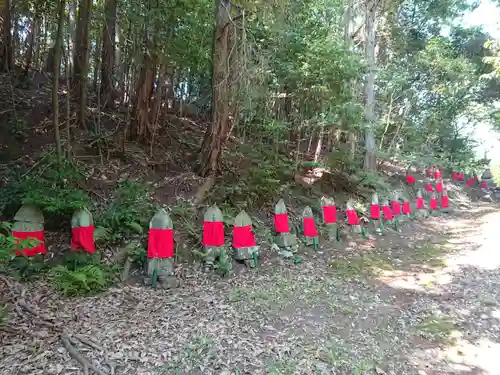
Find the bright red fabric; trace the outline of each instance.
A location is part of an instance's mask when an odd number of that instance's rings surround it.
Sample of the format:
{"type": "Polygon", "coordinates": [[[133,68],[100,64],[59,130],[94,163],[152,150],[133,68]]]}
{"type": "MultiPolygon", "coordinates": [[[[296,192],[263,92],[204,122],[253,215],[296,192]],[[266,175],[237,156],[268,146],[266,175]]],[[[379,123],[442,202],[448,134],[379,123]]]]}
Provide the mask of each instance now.
{"type": "MultiPolygon", "coordinates": [[[[174,256],[174,246],[173,229],[166,229],[150,228],[148,235],[148,247],[147,258],[169,258],[174,256]]],[[[203,235],[205,241],[205,227],[203,235]]]]}
{"type": "Polygon", "coordinates": [[[44,230],[36,232],[17,232],[13,231],[12,234],[15,238],[22,240],[32,240],[37,239],[35,240],[41,241],[38,244],[31,248],[26,248],[21,250],[17,249],[16,255],[34,256],[38,254],[46,254],[47,251],[44,245],[44,230]]]}
{"type": "Polygon", "coordinates": [[[428,168],[427,171],[427,177],[431,177],[431,168],[428,168]]]}
{"type": "Polygon", "coordinates": [[[384,217],[385,220],[389,221],[394,219],[394,216],[390,207],[388,206],[382,206],[382,210],[384,217]]]}
{"type": "Polygon", "coordinates": [[[432,192],[433,190],[432,184],[428,183],[425,188],[426,191],[428,192],[432,192]]]}
{"type": "Polygon", "coordinates": [[[203,239],[202,246],[224,246],[224,227],[223,222],[203,222],[203,239]]]}
{"type": "Polygon", "coordinates": [[[432,198],[429,203],[429,206],[431,210],[436,210],[438,209],[437,200],[436,198],[432,198]]]}
{"type": "Polygon", "coordinates": [[[275,229],[276,233],[289,233],[290,231],[288,219],[288,213],[284,213],[280,214],[276,214],[274,215],[274,219],[275,229]]]}
{"type": "Polygon", "coordinates": [[[417,197],[416,204],[416,208],[418,209],[422,209],[426,208],[424,206],[424,201],[422,197],[417,197]]]}
{"type": "Polygon", "coordinates": [[[70,244],[70,248],[75,250],[82,249],[87,252],[92,253],[96,251],[94,240],[94,226],[84,226],[80,227],[72,228],[72,235],[70,244]]]}
{"type": "Polygon", "coordinates": [[[413,213],[411,211],[411,207],[409,202],[403,202],[402,209],[403,214],[405,215],[413,213]]]}
{"type": "Polygon", "coordinates": [[[440,172],[441,171],[437,170],[435,171],[434,172],[434,179],[436,180],[440,178],[440,172]]]}
{"type": "Polygon", "coordinates": [[[371,204],[371,219],[376,220],[380,219],[380,206],[377,204],[371,204]]]}
{"type": "Polygon", "coordinates": [[[355,210],[348,210],[346,211],[347,221],[348,225],[359,225],[359,219],[357,214],[355,210]]]}
{"type": "Polygon", "coordinates": [[[453,180],[456,181],[457,181],[459,177],[458,173],[454,171],[453,174],[453,180]]]}
{"type": "Polygon", "coordinates": [[[245,226],[234,226],[233,231],[233,248],[240,248],[256,246],[255,236],[252,230],[252,225],[247,225],[245,226]]]}
{"type": "Polygon", "coordinates": [[[466,182],[466,188],[470,188],[470,182],[468,179],[466,182]]]}
{"type": "Polygon", "coordinates": [[[462,171],[459,175],[459,180],[462,181],[464,180],[464,175],[462,171]]]}
{"type": "Polygon", "coordinates": [[[416,180],[414,176],[410,175],[407,175],[406,180],[407,185],[411,185],[415,184],[416,180]]]}
{"type": "Polygon", "coordinates": [[[443,196],[445,195],[441,196],[441,207],[444,208],[448,208],[449,206],[449,200],[448,196],[443,196]]]}
{"type": "Polygon", "coordinates": [[[485,180],[484,180],[482,181],[481,182],[481,188],[486,190],[487,188],[487,184],[485,180]]]}
{"type": "Polygon", "coordinates": [[[399,201],[392,201],[392,211],[394,215],[401,215],[401,206],[399,201]]]}
{"type": "Polygon", "coordinates": [[[307,218],[303,218],[303,222],[304,228],[303,227],[304,232],[304,236],[309,237],[314,237],[318,236],[318,234],[315,223],[314,218],[310,217],[305,217],[307,218]]]}
{"type": "Polygon", "coordinates": [[[438,193],[442,193],[443,191],[443,184],[441,182],[437,182],[439,183],[436,183],[436,192],[438,193]]]}
{"type": "Polygon", "coordinates": [[[336,213],[336,206],[323,206],[323,212],[325,223],[326,224],[332,224],[337,222],[336,213]]]}

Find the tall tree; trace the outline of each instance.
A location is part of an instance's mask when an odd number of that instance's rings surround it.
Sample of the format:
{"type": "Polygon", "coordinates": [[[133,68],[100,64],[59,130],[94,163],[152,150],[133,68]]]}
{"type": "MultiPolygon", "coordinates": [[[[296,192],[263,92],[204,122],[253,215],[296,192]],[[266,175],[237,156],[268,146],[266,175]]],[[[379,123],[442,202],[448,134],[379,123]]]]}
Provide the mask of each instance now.
{"type": "Polygon", "coordinates": [[[0,41],[2,44],[0,50],[0,69],[4,71],[8,71],[12,70],[13,66],[13,56],[11,24],[11,11],[10,0],[4,0],[0,12],[1,19],[0,20],[0,41]]]}
{"type": "Polygon", "coordinates": [[[212,120],[207,130],[200,150],[201,158],[199,173],[202,176],[214,175],[217,171],[219,158],[230,129],[229,121],[231,117],[235,115],[234,110],[236,104],[233,97],[238,81],[234,80],[236,67],[235,58],[239,52],[237,44],[237,28],[233,14],[240,14],[240,9],[236,7],[228,0],[214,0],[214,31],[212,57],[212,120]]]}
{"type": "Polygon", "coordinates": [[[76,30],[76,37],[74,61],[73,84],[75,96],[79,101],[79,105],[77,113],[78,124],[86,129],[85,119],[87,95],[87,88],[89,60],[89,28],[90,14],[92,6],[92,0],[80,0],[79,3],[76,30]]]}
{"type": "Polygon", "coordinates": [[[115,48],[116,26],[117,4],[117,0],[106,0],[104,12],[105,17],[103,30],[102,41],[103,42],[102,49],[101,84],[101,91],[103,98],[104,105],[109,108],[114,107],[114,81],[115,77],[114,73],[115,67],[115,54],[116,46],[115,48]]]}
{"type": "Polygon", "coordinates": [[[365,94],[365,118],[366,122],[365,139],[365,149],[364,170],[375,172],[377,168],[375,133],[374,131],[376,119],[375,108],[375,83],[376,61],[375,46],[376,48],[376,16],[378,0],[369,1],[365,0],[365,57],[367,62],[368,68],[364,90],[365,94]]]}

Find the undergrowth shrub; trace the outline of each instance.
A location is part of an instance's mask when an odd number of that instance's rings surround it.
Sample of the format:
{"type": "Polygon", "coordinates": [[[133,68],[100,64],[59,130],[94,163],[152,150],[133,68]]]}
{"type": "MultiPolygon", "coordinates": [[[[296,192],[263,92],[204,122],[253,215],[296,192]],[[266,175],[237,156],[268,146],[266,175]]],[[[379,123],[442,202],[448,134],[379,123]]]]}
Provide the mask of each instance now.
{"type": "MultiPolygon", "coordinates": [[[[243,166],[239,164],[234,166],[234,175],[230,176],[226,174],[223,184],[217,185],[212,191],[210,195],[211,200],[221,205],[225,204],[228,205],[236,206],[240,209],[254,208],[262,206],[270,201],[274,201],[280,194],[293,180],[293,176],[295,169],[294,161],[287,156],[255,150],[247,150],[244,156],[249,165],[243,166]]],[[[242,155],[235,156],[241,161],[242,155]]]]}
{"type": "Polygon", "coordinates": [[[159,207],[149,199],[148,188],[146,184],[136,181],[124,181],[115,192],[113,201],[98,218],[97,222],[99,229],[98,235],[108,239],[116,240],[131,235],[143,235],[148,225],[150,220],[159,207]]]}
{"type": "Polygon", "coordinates": [[[22,204],[31,204],[36,206],[41,209],[46,217],[47,222],[59,223],[68,221],[75,210],[87,206],[90,202],[89,195],[78,187],[82,180],[83,173],[78,166],[70,161],[65,160],[59,166],[52,155],[48,155],[26,176],[19,170],[14,170],[8,178],[8,182],[5,188],[0,190],[0,210],[17,208],[22,204]]]}
{"type": "Polygon", "coordinates": [[[115,279],[119,268],[106,265],[100,262],[100,257],[98,253],[90,254],[79,252],[72,252],[66,254],[63,259],[63,263],[56,266],[50,270],[49,276],[55,287],[68,297],[82,295],[89,295],[101,292],[108,288],[115,279]]]}

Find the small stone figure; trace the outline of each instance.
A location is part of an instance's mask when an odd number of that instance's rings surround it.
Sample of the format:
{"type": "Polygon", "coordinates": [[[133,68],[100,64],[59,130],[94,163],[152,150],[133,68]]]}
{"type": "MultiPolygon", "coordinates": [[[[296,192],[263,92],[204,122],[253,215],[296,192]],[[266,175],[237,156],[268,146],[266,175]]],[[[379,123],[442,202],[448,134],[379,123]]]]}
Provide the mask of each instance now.
{"type": "Polygon", "coordinates": [[[302,216],[302,223],[303,233],[305,240],[306,246],[314,246],[314,248],[317,248],[319,244],[319,236],[314,219],[314,216],[312,210],[309,206],[306,206],[303,211],[302,216]]]}
{"type": "Polygon", "coordinates": [[[234,221],[233,234],[233,258],[238,261],[243,261],[246,266],[252,268],[258,265],[259,248],[256,244],[255,237],[252,228],[252,222],[250,216],[245,211],[241,211],[236,217],[234,221]]]}
{"type": "Polygon", "coordinates": [[[33,247],[17,250],[16,254],[30,257],[35,256],[38,254],[46,254],[47,252],[44,242],[44,217],[41,211],[37,207],[23,204],[14,216],[14,223],[12,227],[12,236],[21,240],[32,240],[37,243],[33,247]]]}
{"type": "Polygon", "coordinates": [[[154,288],[158,285],[164,288],[169,288],[177,286],[177,281],[174,275],[174,248],[173,225],[172,221],[166,210],[162,208],[153,216],[150,222],[148,236],[147,267],[146,269],[147,277],[145,281],[147,285],[151,284],[154,288]]]}
{"type": "Polygon", "coordinates": [[[94,224],[93,220],[92,215],[86,208],[82,208],[75,211],[72,217],[71,223],[72,229],[72,235],[70,244],[70,248],[74,250],[83,250],[88,253],[94,253],[96,249],[94,241],[94,224]]]}
{"type": "Polygon", "coordinates": [[[370,208],[370,218],[373,224],[376,233],[381,234],[383,233],[384,227],[381,218],[381,213],[378,195],[375,191],[372,196],[372,198],[370,208]]]}
{"type": "Polygon", "coordinates": [[[215,261],[219,258],[220,254],[225,251],[224,244],[224,232],[223,215],[219,208],[215,204],[208,208],[204,216],[203,238],[202,242],[204,255],[204,262],[206,271],[213,269],[215,261]]]}
{"type": "Polygon", "coordinates": [[[346,205],[346,209],[347,223],[351,228],[352,232],[358,234],[365,234],[362,227],[358,216],[356,211],[354,207],[354,203],[350,200],[349,200],[346,205]]]}
{"type": "Polygon", "coordinates": [[[288,212],[283,199],[280,199],[275,207],[274,219],[275,229],[276,234],[274,238],[275,244],[282,250],[295,254],[298,250],[298,245],[297,238],[296,234],[290,233],[290,228],[289,221],[288,212]]]}
{"type": "Polygon", "coordinates": [[[443,186],[443,191],[441,195],[441,203],[440,201],[441,208],[441,212],[445,213],[449,213],[451,210],[451,208],[449,206],[449,200],[446,186],[443,186]]]}
{"type": "Polygon", "coordinates": [[[337,221],[337,215],[335,203],[333,199],[326,197],[322,197],[320,202],[322,209],[323,218],[323,222],[327,229],[327,235],[329,240],[331,241],[333,240],[340,241],[340,235],[338,226],[337,221]]]}
{"type": "Polygon", "coordinates": [[[421,190],[419,189],[417,192],[416,204],[416,208],[415,212],[416,218],[421,219],[427,217],[428,213],[425,207],[424,199],[423,199],[421,190]]]}

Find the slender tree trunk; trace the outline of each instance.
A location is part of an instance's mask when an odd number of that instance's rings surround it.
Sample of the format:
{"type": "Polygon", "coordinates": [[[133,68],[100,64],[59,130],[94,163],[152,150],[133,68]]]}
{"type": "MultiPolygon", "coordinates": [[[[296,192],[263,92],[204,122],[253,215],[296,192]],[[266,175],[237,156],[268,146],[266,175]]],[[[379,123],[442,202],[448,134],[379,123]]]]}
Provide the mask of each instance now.
{"type": "MultiPolygon", "coordinates": [[[[351,38],[352,38],[351,31],[354,0],[348,0],[346,8],[344,15],[344,40],[347,45],[351,46],[352,42],[351,38]]],[[[356,144],[357,138],[355,129],[347,129],[347,124],[344,124],[344,128],[346,128],[348,132],[347,140],[350,160],[354,162],[356,151],[356,144]]],[[[351,90],[354,91],[355,83],[351,81],[351,90]]]]}
{"type": "Polygon", "coordinates": [[[0,39],[1,44],[0,53],[0,69],[3,71],[10,71],[13,69],[12,40],[11,25],[10,0],[3,0],[3,9],[0,9],[1,14],[0,27],[0,39]]]}
{"type": "Polygon", "coordinates": [[[40,19],[39,15],[35,15],[33,19],[33,21],[30,28],[30,33],[28,39],[28,44],[27,49],[26,56],[25,75],[27,75],[31,66],[32,61],[33,57],[33,53],[35,46],[38,31],[39,27],[40,19]]]}
{"type": "Polygon", "coordinates": [[[365,56],[368,66],[368,70],[364,89],[365,93],[365,118],[366,122],[365,141],[365,149],[364,170],[375,172],[377,168],[376,148],[374,130],[376,121],[375,112],[375,93],[374,89],[375,81],[376,59],[375,49],[376,43],[376,10],[375,1],[366,1],[365,20],[365,56]]]}
{"type": "Polygon", "coordinates": [[[78,18],[76,30],[76,46],[75,50],[73,82],[75,94],[79,101],[79,106],[77,114],[78,123],[81,127],[86,128],[85,120],[87,95],[87,81],[89,58],[89,23],[92,0],[80,0],[78,11],[78,18]]]}
{"type": "Polygon", "coordinates": [[[61,59],[62,39],[62,32],[64,21],[65,0],[59,0],[58,7],[58,23],[55,43],[54,46],[54,56],[53,71],[52,84],[53,82],[52,91],[53,122],[57,157],[59,163],[62,163],[62,150],[59,126],[59,104],[58,100],[59,80],[61,59]]]}
{"type": "Polygon", "coordinates": [[[117,0],[106,0],[105,7],[105,19],[102,38],[102,49],[101,90],[101,94],[103,101],[105,107],[112,108],[114,107],[114,95],[115,87],[114,89],[115,49],[116,24],[117,0]]]}
{"type": "Polygon", "coordinates": [[[212,121],[207,130],[200,150],[201,158],[201,163],[199,169],[199,174],[205,177],[216,174],[218,170],[218,161],[223,148],[223,143],[227,138],[229,130],[229,121],[230,115],[235,115],[230,113],[235,103],[231,99],[231,92],[235,90],[237,82],[226,78],[235,75],[231,70],[237,68],[231,65],[231,53],[237,53],[237,48],[235,47],[236,37],[235,39],[236,28],[230,16],[233,9],[230,0],[215,0],[214,5],[215,21],[212,56],[212,121]]]}

